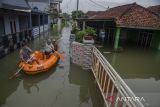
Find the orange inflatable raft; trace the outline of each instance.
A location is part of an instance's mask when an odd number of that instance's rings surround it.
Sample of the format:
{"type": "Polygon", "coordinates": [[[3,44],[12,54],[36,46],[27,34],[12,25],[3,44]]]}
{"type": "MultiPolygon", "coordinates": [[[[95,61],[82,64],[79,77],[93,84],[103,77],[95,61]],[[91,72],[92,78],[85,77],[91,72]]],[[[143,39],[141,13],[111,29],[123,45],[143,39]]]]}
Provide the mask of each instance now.
{"type": "Polygon", "coordinates": [[[19,66],[20,68],[23,67],[22,69],[24,72],[24,73],[33,75],[36,74],[43,72],[49,71],[47,70],[49,69],[53,66],[55,65],[59,58],[59,57],[58,55],[53,53],[54,54],[49,55],[47,59],[44,59],[44,54],[40,52],[36,51],[33,55],[36,59],[38,59],[39,64],[38,64],[34,61],[30,64],[28,64],[22,61],[20,61],[19,66]]]}

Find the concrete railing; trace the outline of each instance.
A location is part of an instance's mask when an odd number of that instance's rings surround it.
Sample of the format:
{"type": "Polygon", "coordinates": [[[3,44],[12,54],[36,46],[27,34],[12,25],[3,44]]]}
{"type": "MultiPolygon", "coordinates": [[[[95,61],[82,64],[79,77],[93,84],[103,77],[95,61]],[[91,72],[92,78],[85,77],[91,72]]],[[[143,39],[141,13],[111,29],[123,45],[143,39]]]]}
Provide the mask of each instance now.
{"type": "Polygon", "coordinates": [[[17,32],[10,34],[4,35],[1,37],[0,38],[0,57],[2,57],[9,53],[10,53],[16,49],[20,47],[21,47],[22,43],[26,42],[26,43],[32,40],[33,39],[32,34],[32,30],[30,29],[26,29],[19,32],[17,32]]]}
{"type": "Polygon", "coordinates": [[[49,25],[47,24],[45,24],[44,27],[44,31],[47,31],[49,29],[49,25]]]}
{"type": "Polygon", "coordinates": [[[35,26],[37,27],[33,27],[32,32],[34,38],[38,37],[39,31],[39,26],[35,26]]]}
{"type": "Polygon", "coordinates": [[[33,27],[32,32],[34,38],[38,37],[40,32],[41,34],[44,30],[44,32],[47,31],[48,31],[49,27],[49,26],[50,25],[46,24],[43,26],[44,25],[40,26],[40,29],[39,26],[37,26],[33,27]]]}
{"type": "Polygon", "coordinates": [[[123,80],[117,73],[114,69],[106,59],[97,48],[93,47],[92,60],[91,68],[92,70],[99,87],[105,102],[106,106],[109,107],[144,107],[143,103],[144,99],[136,96],[135,95],[132,91],[123,80]]]}

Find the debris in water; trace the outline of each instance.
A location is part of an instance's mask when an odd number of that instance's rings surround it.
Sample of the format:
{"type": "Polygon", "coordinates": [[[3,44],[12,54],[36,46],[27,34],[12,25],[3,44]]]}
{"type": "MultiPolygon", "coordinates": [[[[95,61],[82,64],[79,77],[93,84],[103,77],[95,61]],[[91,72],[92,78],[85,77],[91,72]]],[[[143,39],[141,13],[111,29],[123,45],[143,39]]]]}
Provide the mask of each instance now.
{"type": "Polygon", "coordinates": [[[101,45],[95,45],[95,47],[100,48],[104,47],[101,45]]]}
{"type": "Polygon", "coordinates": [[[113,53],[109,51],[107,52],[103,52],[104,54],[108,54],[113,53]]]}

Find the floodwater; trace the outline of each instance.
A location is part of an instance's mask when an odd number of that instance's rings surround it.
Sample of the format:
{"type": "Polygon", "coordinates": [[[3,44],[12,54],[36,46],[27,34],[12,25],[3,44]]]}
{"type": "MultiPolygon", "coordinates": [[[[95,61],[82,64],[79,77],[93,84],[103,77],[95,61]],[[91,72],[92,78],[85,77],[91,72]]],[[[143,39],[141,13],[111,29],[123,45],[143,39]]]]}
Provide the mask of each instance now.
{"type": "MultiPolygon", "coordinates": [[[[48,72],[33,76],[26,75],[22,73],[21,74],[18,78],[13,79],[9,80],[9,77],[18,70],[17,66],[19,59],[19,50],[17,50],[12,53],[1,59],[0,60],[0,107],[104,107],[104,103],[100,92],[92,74],[92,72],[88,71],[83,71],[79,66],[75,65],[70,62],[69,45],[69,41],[70,29],[69,27],[65,27],[62,31],[62,37],[59,41],[60,50],[64,50],[65,56],[64,60],[60,61],[57,65],[48,71],[48,72]]],[[[43,34],[41,37],[36,39],[28,45],[33,49],[36,50],[39,50],[43,48],[44,40],[45,36],[43,34]]],[[[60,36],[56,36],[53,31],[45,35],[50,35],[54,38],[58,38],[60,36]]]]}
{"type": "Polygon", "coordinates": [[[145,105],[151,107],[160,107],[160,51],[155,50],[151,49],[147,49],[137,48],[133,46],[127,46],[129,47],[125,47],[124,51],[120,53],[109,53],[111,50],[112,49],[108,47],[104,47],[100,49],[100,50],[106,58],[108,60],[118,73],[124,80],[135,94],[139,97],[143,97],[145,100],[145,105]],[[104,52],[108,53],[109,54],[105,54],[104,52]]]}

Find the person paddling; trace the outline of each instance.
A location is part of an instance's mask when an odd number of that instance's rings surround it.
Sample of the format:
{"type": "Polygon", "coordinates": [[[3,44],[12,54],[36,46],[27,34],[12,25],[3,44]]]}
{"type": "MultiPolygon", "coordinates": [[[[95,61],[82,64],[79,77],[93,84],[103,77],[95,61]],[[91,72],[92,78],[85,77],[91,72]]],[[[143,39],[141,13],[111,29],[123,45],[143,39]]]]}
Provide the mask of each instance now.
{"type": "Polygon", "coordinates": [[[55,39],[52,39],[52,43],[54,47],[54,50],[57,51],[58,50],[58,46],[55,39]]]}
{"type": "Polygon", "coordinates": [[[45,55],[48,55],[52,53],[53,51],[54,53],[54,46],[49,38],[46,43],[44,51],[45,55]]]}
{"type": "Polygon", "coordinates": [[[34,52],[24,43],[22,43],[22,47],[20,51],[20,56],[21,60],[25,62],[32,63],[34,61],[36,61],[37,64],[39,64],[38,60],[34,57],[31,58],[31,54],[34,52]],[[29,61],[28,62],[28,60],[29,60],[29,61]]]}

